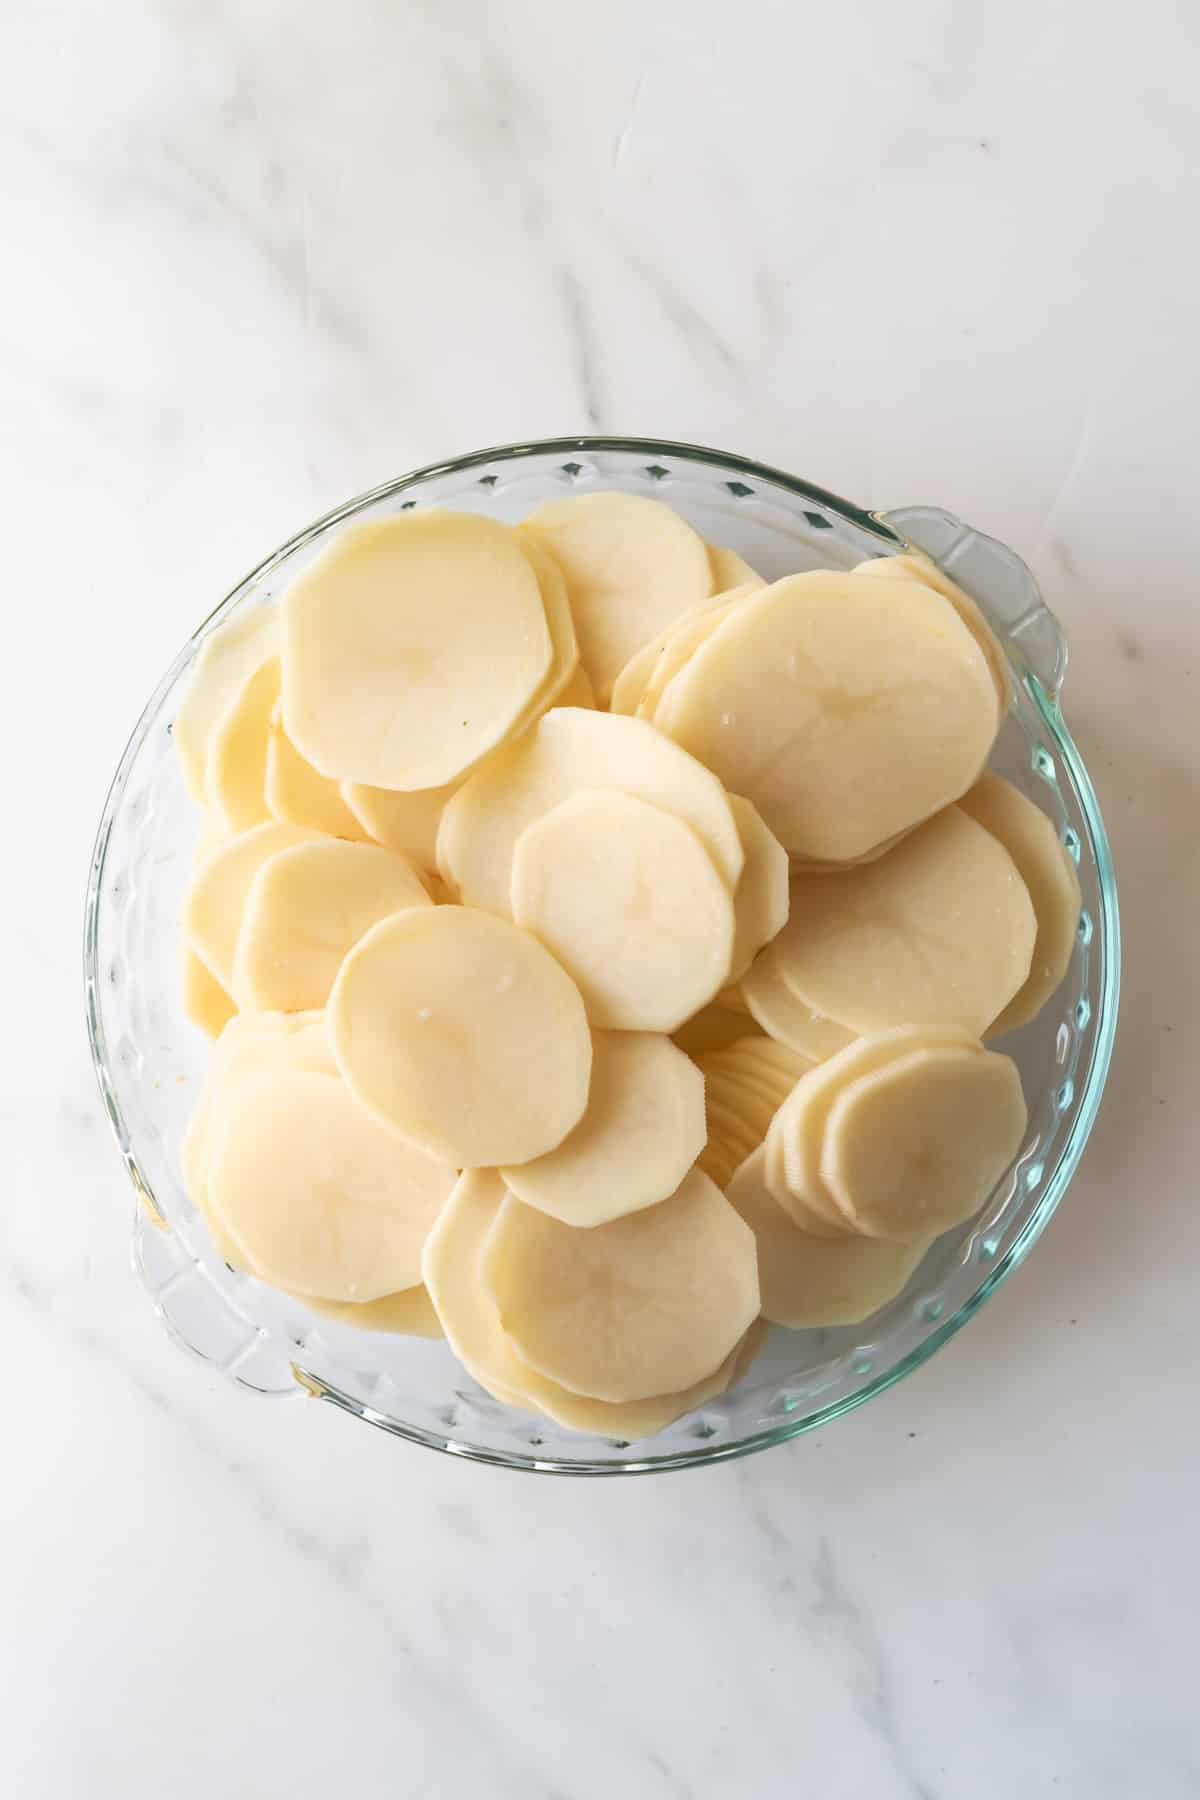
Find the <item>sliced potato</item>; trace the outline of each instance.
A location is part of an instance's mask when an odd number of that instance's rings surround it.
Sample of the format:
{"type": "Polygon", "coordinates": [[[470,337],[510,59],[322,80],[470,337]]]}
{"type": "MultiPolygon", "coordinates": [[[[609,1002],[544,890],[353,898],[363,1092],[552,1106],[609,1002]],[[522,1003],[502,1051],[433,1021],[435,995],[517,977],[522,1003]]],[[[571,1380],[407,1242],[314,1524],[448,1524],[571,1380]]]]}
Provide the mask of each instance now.
{"type": "Polygon", "coordinates": [[[669,682],[688,660],[696,648],[710,636],[722,619],[730,613],[745,594],[755,591],[752,586],[709,600],[677,622],[661,641],[662,647],[644,684],[636,706],[636,715],[653,721],[658,703],[669,682]]]}
{"type": "Polygon", "coordinates": [[[423,1260],[425,1282],[452,1350],[473,1378],[498,1400],[517,1407],[538,1409],[568,1428],[629,1441],[653,1436],[687,1412],[719,1394],[744,1373],[762,1338],[756,1324],[720,1367],[689,1390],[634,1403],[613,1404],[576,1395],[538,1373],[522,1360],[502,1327],[498,1306],[483,1279],[483,1255],[488,1236],[507,1193],[501,1178],[491,1170],[467,1170],[461,1178],[426,1241],[423,1260]]]}
{"type": "Polygon", "coordinates": [[[818,1062],[840,1051],[853,1041],[854,1033],[845,1026],[815,1011],[792,991],[781,970],[777,938],[761,952],[742,979],[739,990],[753,1018],[771,1038],[818,1062]]]}
{"type": "Polygon", "coordinates": [[[742,874],[734,894],[735,933],[730,982],[739,983],[760,950],[782,930],[788,917],[790,903],[788,858],[785,849],[768,829],[752,803],[733,793],[728,796],[745,857],[742,874]]]}
{"type": "Polygon", "coordinates": [[[595,693],[588,675],[582,664],[578,663],[566,684],[553,702],[554,707],[594,710],[597,704],[595,693]]]}
{"type": "Polygon", "coordinates": [[[507,1185],[520,1201],[574,1227],[593,1227],[657,1203],[675,1193],[706,1141],[704,1080],[698,1068],[666,1037],[647,1032],[598,1032],[593,1035],[593,1058],[587,1109],[579,1123],[552,1153],[501,1172],[507,1185]]]}
{"type": "Polygon", "coordinates": [[[723,1048],[758,1029],[757,1022],[750,1018],[744,1010],[725,1004],[720,994],[716,1000],[698,1012],[672,1035],[674,1043],[694,1059],[704,1052],[723,1048]]]}
{"type": "Polygon", "coordinates": [[[987,771],[961,801],[962,808],[1006,849],[1028,889],[1037,923],[1029,977],[1006,1006],[989,1024],[988,1036],[995,1036],[1025,1024],[1034,1018],[1063,981],[1074,949],[1081,905],[1080,885],[1076,867],[1049,818],[1011,783],[987,771]]]}
{"type": "Polygon", "coordinates": [[[700,1055],[697,1060],[704,1077],[706,1105],[711,1109],[716,1105],[742,1118],[757,1143],[762,1141],[777,1110],[789,1096],[797,1081],[813,1067],[812,1060],[762,1037],[743,1037],[723,1050],[700,1055]],[[768,1044],[775,1055],[766,1058],[756,1048],[768,1044]]]}
{"type": "Polygon", "coordinates": [[[908,579],[920,582],[942,595],[949,602],[980,648],[992,675],[1001,716],[1008,711],[1012,698],[1012,683],[1008,660],[979,605],[929,558],[922,553],[914,552],[870,559],[858,565],[854,572],[890,579],[908,579]]]}
{"type": "Polygon", "coordinates": [[[265,784],[270,717],[280,695],[280,662],[275,656],[260,665],[246,680],[211,732],[206,767],[206,790],[210,804],[231,833],[244,831],[272,816],[265,797],[265,784]]]}
{"type": "Polygon", "coordinates": [[[708,616],[719,602],[709,596],[690,604],[686,610],[638,648],[623,667],[615,679],[609,701],[609,711],[634,717],[646,683],[654,670],[658,658],[675,632],[692,620],[708,616]]]}
{"type": "Polygon", "coordinates": [[[760,1147],[738,1168],[726,1190],[727,1198],[755,1235],[763,1317],[790,1329],[813,1329],[860,1322],[870,1316],[902,1290],[928,1248],[928,1239],[905,1244],[859,1236],[815,1236],[801,1229],[774,1199],[764,1179],[764,1150],[760,1147]]]}
{"type": "Polygon", "coordinates": [[[218,1039],[226,1023],[238,1013],[236,1003],[195,952],[185,945],[181,957],[181,983],[184,1012],[188,1018],[211,1038],[218,1039]]]}
{"type": "Polygon", "coordinates": [[[499,1307],[503,1329],[528,1365],[571,1391],[617,1404],[681,1390],[705,1378],[731,1353],[760,1312],[754,1238],[711,1180],[694,1169],[672,1196],[658,1204],[585,1231],[577,1229],[507,1196],[488,1236],[483,1263],[484,1278],[499,1307]]]}
{"type": "Polygon", "coordinates": [[[186,940],[225,989],[231,993],[234,988],[234,963],[238,934],[251,884],[262,865],[280,850],[317,839],[318,834],[283,821],[269,821],[231,838],[211,852],[196,869],[181,910],[181,926],[186,940]]]}
{"type": "Polygon", "coordinates": [[[241,608],[207,637],[198,653],[187,687],[171,729],[187,787],[193,799],[202,806],[206,804],[206,773],[209,742],[216,725],[254,670],[279,652],[279,614],[276,605],[241,608]]]}
{"type": "Polygon", "coordinates": [[[476,515],[433,510],[352,526],[289,589],[283,600],[283,717],[288,736],[321,774],[371,785],[409,790],[445,785],[499,743],[519,720],[551,669],[552,643],[537,576],[510,528],[476,515]]]}
{"type": "Polygon", "coordinates": [[[323,1317],[361,1329],[433,1338],[444,1335],[435,1309],[423,1284],[417,1284],[401,1291],[364,1303],[330,1301],[316,1296],[299,1296],[310,1309],[323,1317]]]}
{"type": "Polygon", "coordinates": [[[228,1101],[212,1148],[208,1200],[257,1275],[293,1293],[364,1304],[420,1282],[422,1245],[456,1179],[456,1171],[409,1146],[360,1106],[341,1077],[293,1070],[259,1076],[228,1101]]]}
{"type": "Polygon", "coordinates": [[[324,1007],[344,957],[370,927],[397,911],[433,904],[409,861],[380,846],[326,839],[279,850],[259,867],[246,898],[234,961],[234,992],[243,1007],[292,1013],[324,1007]]]}
{"type": "Polygon", "coordinates": [[[768,826],[793,855],[835,861],[856,858],[959,797],[979,775],[999,726],[996,694],[988,668],[975,640],[938,595],[916,583],[883,584],[868,577],[820,571],[787,578],[747,597],[724,618],[670,682],[656,710],[655,724],[756,806],[768,826]]]}
{"type": "Polygon", "coordinates": [[[735,551],[729,547],[707,544],[707,551],[712,579],[712,591],[715,596],[742,587],[757,589],[766,585],[765,580],[735,551]]]}
{"type": "Polygon", "coordinates": [[[1019,1072],[1011,1058],[977,1049],[950,1046],[917,1050],[851,1082],[838,1093],[828,1114],[821,1153],[820,1177],[847,1217],[867,1236],[905,1241],[934,1236],[975,1215],[1020,1150],[1027,1119],[1019,1072]]]}
{"type": "Polygon", "coordinates": [[[626,793],[605,788],[579,791],[525,829],[515,847],[512,868],[512,912],[516,923],[533,934],[565,968],[583,995],[590,1022],[597,1028],[670,1033],[711,1000],[728,978],[734,938],[734,905],[729,891],[693,828],[682,820],[626,793]]]}
{"type": "Polygon", "coordinates": [[[527,827],[577,791],[596,788],[617,788],[680,818],[693,827],[732,892],[742,872],[744,855],[728,799],[715,777],[646,722],[602,713],[558,706],[517,743],[502,748],[465,782],[446,807],[439,828],[437,851],[440,873],[467,905],[510,917],[514,845],[527,827]]]}
{"type": "Polygon", "coordinates": [[[679,616],[691,604],[711,593],[712,575],[704,542],[671,508],[651,499],[613,492],[573,496],[543,505],[527,518],[522,529],[541,536],[564,572],[583,661],[601,704],[607,703],[616,677],[635,651],[679,616]]]}
{"type": "Polygon", "coordinates": [[[366,841],[370,835],[342,795],[337,782],[320,774],[301,754],[288,737],[283,724],[281,703],[276,703],[269,722],[264,783],[266,805],[272,816],[339,838],[354,841],[366,841]]]}
{"type": "Polygon", "coordinates": [[[950,807],[922,825],[879,861],[842,873],[792,877],[790,919],[772,945],[774,963],[789,988],[807,1006],[852,1031],[866,1032],[906,1023],[954,1023],[978,1037],[1028,978],[1037,925],[1028,890],[1007,850],[959,807],[950,807]]]}
{"type": "Polygon", "coordinates": [[[327,1008],[336,1062],[360,1101],[407,1141],[459,1168],[522,1164],[553,1150],[582,1118],[587,1102],[592,1050],[584,1009],[578,990],[551,955],[534,939],[507,921],[461,906],[426,906],[395,914],[374,927],[344,959],[327,1008]]]}
{"type": "Polygon", "coordinates": [[[412,859],[423,872],[433,872],[437,869],[436,850],[437,832],[445,805],[462,783],[455,781],[440,787],[406,792],[347,782],[340,783],[340,795],[349,811],[370,838],[389,849],[412,859]]]}

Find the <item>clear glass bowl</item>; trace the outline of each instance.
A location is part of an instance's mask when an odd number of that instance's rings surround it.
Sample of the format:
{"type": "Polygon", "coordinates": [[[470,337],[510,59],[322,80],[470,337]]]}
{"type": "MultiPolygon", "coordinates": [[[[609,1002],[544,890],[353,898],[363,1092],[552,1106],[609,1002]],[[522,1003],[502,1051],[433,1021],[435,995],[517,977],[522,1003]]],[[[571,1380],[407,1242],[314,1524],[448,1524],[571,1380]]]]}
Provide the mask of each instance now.
{"type": "Polygon", "coordinates": [[[785,473],[718,451],[653,440],[569,438],[487,450],[407,475],[344,505],[273,553],[228,596],[180,653],[146,706],[117,770],[98,831],[86,907],[85,974],[90,1037],[99,1083],[136,1195],[133,1259],[156,1308],[175,1338],[242,1386],[263,1394],[309,1394],[414,1442],[463,1456],[526,1470],[594,1474],[641,1473],[719,1460],[781,1443],[860,1404],[913,1370],[953,1336],[1028,1253],[1065,1190],[1094,1120],[1109,1062],[1118,1002],[1119,934],[1112,863],[1095,793],[1059,710],[1066,653],[1058,626],[1016,554],[936,509],[914,508],[877,517],[785,473]],[[171,747],[172,724],[197,650],[218,620],[275,598],[343,522],[437,503],[515,521],[547,498],[601,488],[653,495],[675,506],[710,541],[732,546],[769,578],[814,565],[842,567],[919,544],[981,603],[1011,658],[1016,695],[992,762],[1048,812],[1078,864],[1084,902],[1078,941],[1065,984],[1040,1018],[1004,1043],[1021,1067],[1029,1109],[1028,1132],[1018,1162],[975,1222],[936,1242],[902,1294],[861,1326],[798,1333],[774,1328],[751,1371],[731,1392],[636,1445],[582,1435],[496,1402],[467,1377],[444,1343],[360,1331],[328,1321],[222,1262],[185,1190],[178,1150],[206,1065],[210,1045],[182,1014],[177,973],[176,914],[189,875],[198,825],[171,747]]]}

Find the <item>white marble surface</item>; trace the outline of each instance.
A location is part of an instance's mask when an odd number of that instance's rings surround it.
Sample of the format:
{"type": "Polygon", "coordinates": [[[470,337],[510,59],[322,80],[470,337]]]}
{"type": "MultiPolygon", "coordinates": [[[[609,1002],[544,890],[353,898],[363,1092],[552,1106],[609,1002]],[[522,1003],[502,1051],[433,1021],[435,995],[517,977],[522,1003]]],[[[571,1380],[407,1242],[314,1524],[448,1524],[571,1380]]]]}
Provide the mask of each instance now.
{"type": "Polygon", "coordinates": [[[1200,17],[1184,0],[1149,0],[1119,15],[1081,0],[549,4],[551,0],[352,0],[344,6],[222,0],[9,0],[0,12],[0,128],[6,179],[0,334],[0,483],[5,503],[3,752],[10,842],[0,906],[3,987],[0,1353],[6,1377],[0,1524],[0,1790],[18,1800],[309,1800],[309,1796],[767,1797],[892,1800],[1190,1800],[1197,1792],[1197,1201],[1198,621],[1200,17]],[[411,465],[498,440],[590,428],[689,437],[779,462],[866,503],[939,502],[1017,546],[1031,561],[1072,636],[1068,710],[1101,787],[1123,885],[1128,993],[1110,1094],[1075,1186],[1030,1263],[945,1354],[893,1392],[822,1434],[741,1464],[667,1479],[581,1483],[516,1477],[406,1448],[311,1403],[255,1403],[168,1346],[127,1266],[130,1194],[102,1118],[83,1039],[77,947],[88,846],[110,772],[142,700],[190,626],[261,553],[332,502],[411,465]]]}

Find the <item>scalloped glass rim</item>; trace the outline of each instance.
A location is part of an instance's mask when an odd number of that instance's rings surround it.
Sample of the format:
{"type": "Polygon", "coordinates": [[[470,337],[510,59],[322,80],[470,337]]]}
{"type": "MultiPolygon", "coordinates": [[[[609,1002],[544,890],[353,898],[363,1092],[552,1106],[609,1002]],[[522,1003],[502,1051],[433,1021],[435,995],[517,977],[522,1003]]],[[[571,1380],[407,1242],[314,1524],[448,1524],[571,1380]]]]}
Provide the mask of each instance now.
{"type": "MultiPolygon", "coordinates": [[[[290,1367],[298,1388],[408,1441],[468,1459],[531,1472],[588,1475],[642,1474],[728,1460],[792,1439],[859,1406],[914,1371],[957,1333],[1027,1256],[1062,1197],[1077,1166],[1098,1110],[1111,1058],[1119,1002],[1120,938],[1116,888],[1111,853],[1093,785],[1059,709],[1057,694],[1063,663],[1061,639],[1057,667],[1043,671],[1057,689],[1051,694],[1022,656],[1015,658],[1018,676],[1069,772],[1082,809],[1096,869],[1101,904],[1099,923],[1102,977],[1093,1048],[1086,1081],[1053,1170],[1014,1241],[957,1309],[892,1365],[835,1400],[735,1441],[622,1461],[528,1456],[471,1443],[391,1418],[293,1362],[290,1367]]],[[[125,748],[107,796],[93,852],[84,920],[84,979],[89,1042],[103,1102],[139,1201],[154,1222],[167,1224],[134,1149],[113,1081],[99,998],[98,943],[102,879],[110,834],[135,760],[167,694],[199,644],[222,615],[273,568],[329,528],[372,504],[438,477],[462,474],[476,467],[548,455],[614,452],[655,458],[676,457],[720,471],[766,481],[839,516],[886,547],[902,549],[907,543],[884,515],[869,513],[824,489],[768,465],[708,447],[648,438],[572,436],[495,447],[427,466],[373,488],[323,515],[263,560],[219,604],[184,645],[147,702],[125,748]]]]}

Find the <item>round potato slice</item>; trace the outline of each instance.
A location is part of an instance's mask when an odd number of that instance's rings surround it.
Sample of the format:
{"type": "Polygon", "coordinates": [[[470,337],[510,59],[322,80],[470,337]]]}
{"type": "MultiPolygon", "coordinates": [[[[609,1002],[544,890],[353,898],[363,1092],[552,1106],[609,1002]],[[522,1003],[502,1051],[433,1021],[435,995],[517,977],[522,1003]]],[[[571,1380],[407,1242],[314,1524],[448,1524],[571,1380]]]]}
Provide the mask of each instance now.
{"type": "Polygon", "coordinates": [[[226,1023],[238,1013],[236,1003],[195,953],[185,945],[181,957],[181,987],[184,1012],[188,1018],[211,1038],[218,1039],[226,1023]]]}
{"type": "Polygon", "coordinates": [[[764,1174],[773,1197],[806,1229],[814,1218],[844,1229],[856,1225],[824,1183],[821,1168],[828,1119],[835,1100],[851,1083],[921,1049],[952,1048],[982,1054],[982,1046],[967,1033],[953,1026],[904,1026],[863,1037],[803,1076],[774,1116],[767,1132],[764,1174]]]}
{"type": "Polygon", "coordinates": [[[283,599],[283,717],[289,738],[322,775],[408,791],[444,785],[499,743],[521,717],[551,669],[552,645],[537,576],[510,528],[476,515],[433,510],[354,526],[342,532],[328,551],[295,581],[283,599]]]}
{"type": "Polygon", "coordinates": [[[345,955],[374,924],[398,911],[433,904],[410,862],[379,846],[324,839],[276,852],[257,871],[246,900],[234,961],[234,992],[243,1008],[289,1012],[323,1008],[345,955]]]}
{"type": "Polygon", "coordinates": [[[661,1201],[675,1192],[706,1142],[704,1080],[699,1070],[668,1038],[651,1033],[598,1032],[593,1035],[593,1059],[587,1111],[556,1150],[533,1161],[500,1171],[512,1193],[521,1201],[573,1227],[597,1226],[661,1201]]]}
{"type": "Polygon", "coordinates": [[[444,808],[462,782],[455,781],[440,787],[406,792],[347,782],[341,783],[340,792],[346,806],[369,837],[389,849],[412,859],[423,872],[431,873],[437,870],[436,846],[438,829],[444,808]]]}
{"type": "Polygon", "coordinates": [[[249,891],[261,866],[278,851],[315,840],[319,834],[283,821],[268,821],[230,839],[211,852],[196,869],[181,910],[181,926],[185,939],[228,993],[234,991],[234,963],[238,936],[249,891]]]}
{"type": "Polygon", "coordinates": [[[654,1206],[588,1230],[578,1230],[508,1196],[500,1209],[484,1250],[483,1276],[499,1307],[502,1326],[525,1363],[571,1391],[617,1404],[681,1390],[705,1378],[731,1353],[760,1312],[754,1238],[711,1180],[694,1169],[672,1196],[654,1206]]]}
{"type": "Polygon", "coordinates": [[[756,1022],[742,1009],[725,1004],[719,995],[717,1000],[699,1011],[672,1035],[672,1041],[693,1059],[706,1051],[721,1049],[759,1029],[756,1022]]]}
{"type": "Polygon", "coordinates": [[[788,917],[790,903],[788,854],[764,823],[756,808],[740,795],[728,795],[744,854],[744,867],[734,895],[735,933],[730,982],[739,983],[760,950],[782,930],[788,917]]]}
{"type": "Polygon", "coordinates": [[[462,906],[416,907],[376,924],[346,957],[330,997],[328,1013],[336,1061],[359,1100],[401,1136],[430,1154],[460,1168],[522,1164],[555,1149],[583,1116],[587,1103],[592,1050],[582,999],[564,970],[536,940],[510,923],[462,906]]]}
{"type": "Polygon", "coordinates": [[[904,1241],[935,1236],[975,1215],[1020,1150],[1027,1119],[1019,1072],[1011,1058],[978,1049],[947,1047],[915,1051],[853,1081],[836,1096],[827,1118],[821,1154],[821,1177],[843,1211],[866,1236],[904,1241]]]}
{"type": "Polygon", "coordinates": [[[791,854],[830,861],[856,858],[955,799],[976,780],[991,748],[998,722],[995,689],[976,641],[938,595],[916,583],[883,583],[868,577],[822,571],[792,576],[745,598],[713,631],[670,682],[656,710],[655,724],[717,774],[727,788],[746,796],[791,854]]]}
{"type": "Polygon", "coordinates": [[[510,917],[513,851],[524,829],[580,789],[617,788],[682,819],[694,828],[731,892],[736,888],[745,860],[730,804],[717,779],[647,722],[573,708],[557,707],[517,743],[503,748],[467,780],[445,808],[438,834],[438,870],[467,905],[510,917]]]}
{"type": "Polygon", "coordinates": [[[675,632],[691,621],[708,615],[721,603],[710,595],[691,605],[667,626],[638,648],[616,677],[609,700],[609,709],[612,713],[634,716],[646,684],[653,672],[658,659],[675,632]]]}
{"type": "Polygon", "coordinates": [[[689,605],[711,594],[712,575],[704,542],[671,508],[651,499],[615,492],[573,496],[543,505],[525,520],[522,531],[534,533],[546,543],[565,575],[583,662],[602,705],[607,703],[616,677],[635,651],[679,616],[689,605]]]}
{"type": "Polygon", "coordinates": [[[776,939],[761,952],[742,979],[739,990],[753,1018],[771,1038],[818,1062],[837,1053],[853,1041],[854,1035],[848,1028],[815,1011],[792,991],[781,968],[776,939]]]}
{"type": "Polygon", "coordinates": [[[988,1036],[994,1036],[1026,1024],[1034,1018],[1063,981],[1075,944],[1081,904],[1079,880],[1076,867],[1049,818],[1011,783],[987,771],[960,803],[964,811],[1003,845],[1013,861],[1029,893],[1037,924],[1029,978],[988,1026],[988,1036]]]}
{"type": "Polygon", "coordinates": [[[1008,660],[979,605],[930,559],[921,553],[905,553],[871,559],[856,566],[854,573],[896,580],[902,579],[915,580],[933,589],[949,602],[978,645],[987,662],[995,686],[1000,714],[1006,713],[1012,701],[1012,683],[1008,660]]]}
{"type": "Polygon", "coordinates": [[[729,1201],[755,1235],[763,1316],[769,1321],[793,1329],[812,1329],[861,1322],[901,1291],[928,1248],[928,1239],[904,1244],[859,1236],[819,1237],[802,1230],[777,1203],[764,1182],[764,1150],[760,1148],[739,1167],[725,1191],[729,1201]]]}
{"type": "Polygon", "coordinates": [[[705,641],[745,594],[755,591],[751,586],[712,599],[674,626],[662,642],[662,647],[637,702],[636,715],[653,721],[658,703],[669,682],[684,665],[698,646],[705,641]]]}
{"type": "Polygon", "coordinates": [[[213,731],[251,674],[279,651],[279,613],[276,605],[240,609],[205,640],[197,656],[188,686],[171,729],[188,790],[199,805],[206,804],[206,772],[209,744],[213,731]]]}
{"type": "Polygon", "coordinates": [[[757,1322],[721,1366],[695,1386],[680,1393],[619,1405],[575,1395],[532,1369],[521,1359],[501,1325],[499,1309],[483,1278],[482,1263],[488,1236],[507,1193],[503,1181],[491,1170],[470,1170],[463,1174],[427,1240],[422,1258],[426,1285],[452,1349],[469,1374],[497,1399],[514,1407],[539,1410],[570,1429],[628,1441],[653,1436],[687,1412],[719,1394],[744,1373],[761,1343],[761,1328],[757,1322]]]}
{"type": "Polygon", "coordinates": [[[280,695],[280,662],[275,656],[260,665],[247,679],[211,733],[206,768],[206,789],[209,802],[230,832],[242,832],[272,816],[265,797],[267,750],[271,715],[280,695]]]}
{"type": "Polygon", "coordinates": [[[267,738],[264,791],[267,808],[273,817],[304,826],[327,835],[352,841],[366,841],[371,834],[364,827],[340,792],[338,783],[322,775],[305,759],[288,738],[283,725],[281,703],[277,702],[271,713],[267,738]]]}
{"type": "Polygon", "coordinates": [[[440,1322],[424,1285],[420,1284],[366,1303],[332,1301],[314,1296],[299,1296],[309,1308],[320,1316],[361,1329],[432,1338],[444,1336],[440,1322]]]}
{"type": "Polygon", "coordinates": [[[721,595],[738,588],[758,589],[766,585],[764,579],[735,551],[729,547],[707,544],[707,551],[712,579],[712,591],[714,595],[721,595]]]}
{"type": "Polygon", "coordinates": [[[420,1282],[422,1245],[456,1179],[456,1171],[412,1148],[365,1111],[339,1076],[283,1070],[254,1079],[226,1107],[214,1142],[209,1178],[210,1204],[258,1276],[293,1293],[347,1302],[368,1303],[420,1282]]]}
{"type": "Polygon", "coordinates": [[[774,964],[793,993],[815,1012],[859,1033],[906,1023],[955,1023],[978,1037],[1028,978],[1038,924],[1028,890],[1007,850],[959,807],[949,807],[917,829],[880,860],[842,874],[794,875],[788,923],[771,945],[774,964]]]}
{"type": "Polygon", "coordinates": [[[529,826],[517,842],[513,858],[511,899],[514,920],[547,947],[577,984],[594,1027],[625,1031],[671,1032],[713,998],[728,978],[734,938],[734,900],[691,825],[629,794],[604,788],[578,792],[529,826]]]}

